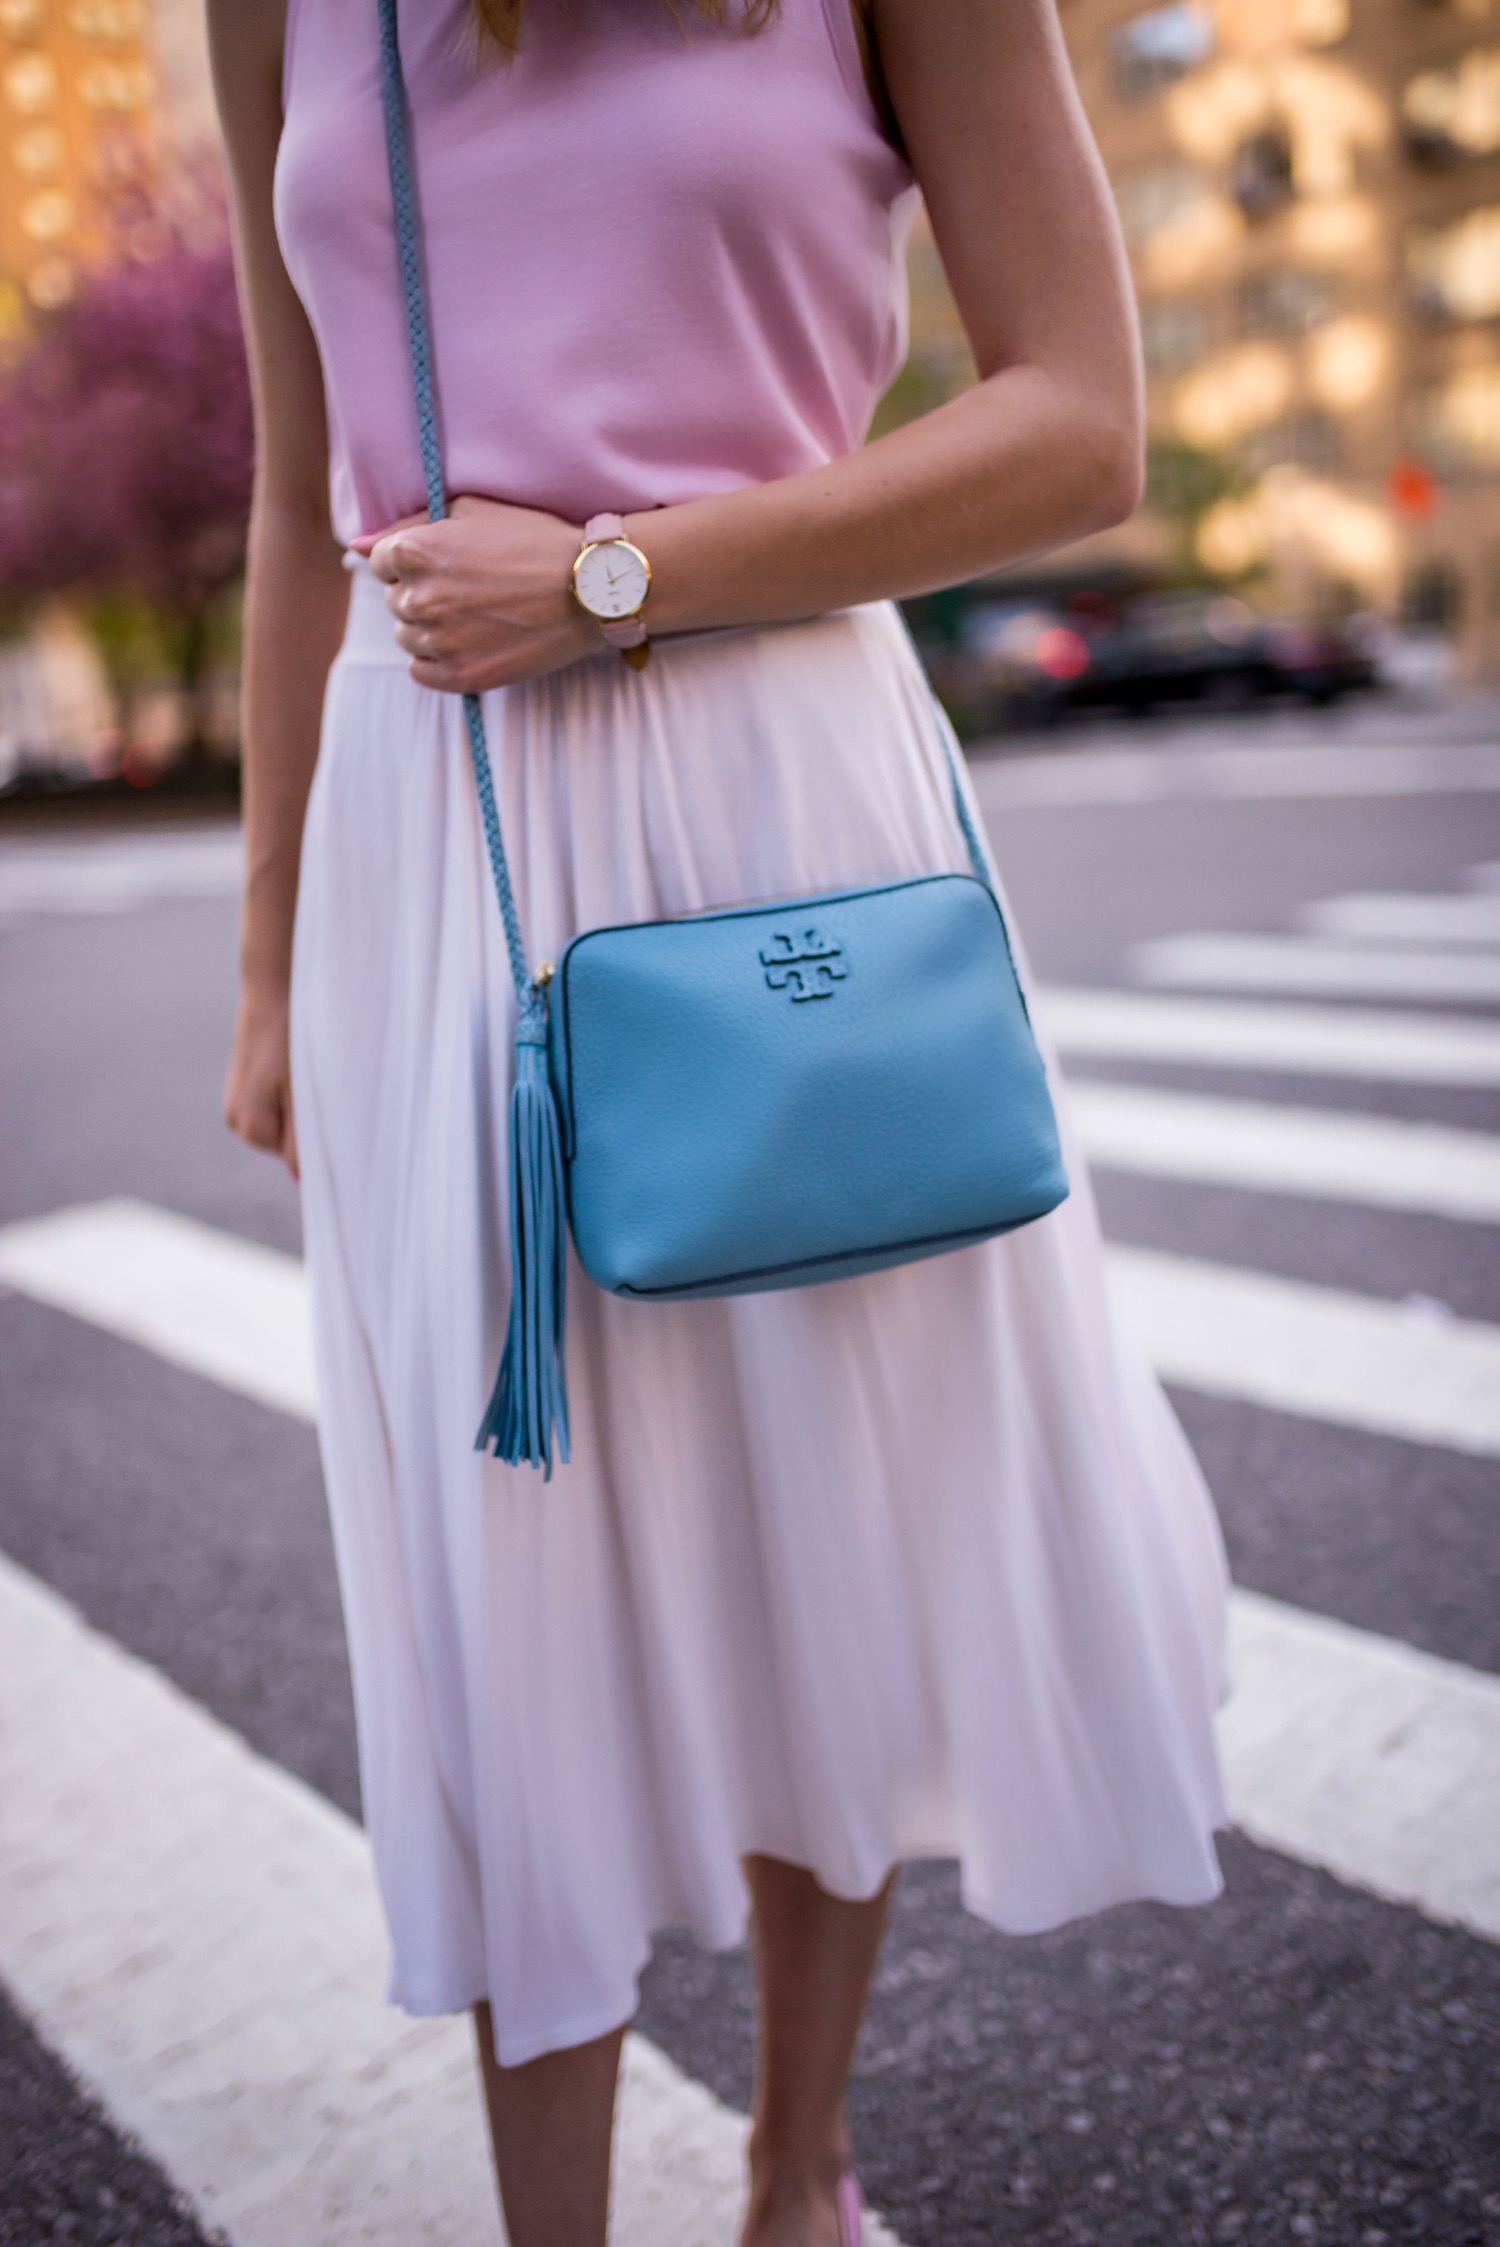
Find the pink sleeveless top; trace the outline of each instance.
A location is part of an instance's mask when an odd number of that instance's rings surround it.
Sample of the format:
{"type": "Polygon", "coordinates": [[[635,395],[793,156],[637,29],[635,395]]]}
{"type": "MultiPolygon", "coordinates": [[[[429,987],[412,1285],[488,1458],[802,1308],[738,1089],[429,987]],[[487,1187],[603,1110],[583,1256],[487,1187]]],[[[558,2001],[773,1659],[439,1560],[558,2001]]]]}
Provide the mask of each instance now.
{"type": "MultiPolygon", "coordinates": [[[[785,0],[767,32],[749,39],[670,12],[664,0],[527,0],[523,51],[510,67],[475,63],[467,0],[403,0],[401,28],[449,488],[584,517],[671,504],[818,466],[856,446],[906,347],[904,240],[916,192],[908,169],[882,136],[862,75],[848,0],[785,0]]],[[[383,144],[375,0],[289,0],[276,222],[286,264],[317,336],[329,408],[334,528],[345,539],[423,508],[423,488],[383,144]]]]}

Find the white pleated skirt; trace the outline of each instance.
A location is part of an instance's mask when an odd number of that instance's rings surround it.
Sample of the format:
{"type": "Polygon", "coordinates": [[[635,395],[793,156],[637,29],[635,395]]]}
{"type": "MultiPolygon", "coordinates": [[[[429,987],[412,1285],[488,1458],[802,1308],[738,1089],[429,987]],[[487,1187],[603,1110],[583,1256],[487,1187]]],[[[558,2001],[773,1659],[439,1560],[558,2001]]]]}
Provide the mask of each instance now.
{"type": "MultiPolygon", "coordinates": [[[[1222,1693],[1226,1579],[1218,1528],[1194,1460],[1154,1377],[1109,1312],[1089,1183],[1050,1056],[1073,1192],[1057,1212],[1005,1239],[903,1268],[795,1292],[656,1306],[606,1296],[572,1263],[567,1340],[573,1461],[549,1482],[474,1450],[508,1315],[503,1162],[514,1004],[458,702],[411,683],[376,582],[357,567],[346,643],[333,668],[303,847],[292,990],[293,1080],[315,1332],[320,1436],[349,1636],[366,1822],[392,1939],[391,1997],[417,2014],[491,2001],[503,2064],[592,2038],[628,2018],[653,1930],[678,1925],[715,1947],[743,1934],[747,1851],[806,1865],[837,1896],[868,1898],[903,1857],[957,1856],[968,1906],[1006,1931],[1037,1931],[1129,1898],[1201,1903],[1220,1886],[1211,1833],[1225,1815],[1210,1716],[1222,1693]]],[[[641,673],[609,654],[485,699],[502,816],[530,958],[555,957],[578,929],[966,865],[934,702],[896,611],[880,605],[789,627],[662,643],[641,673]]]]}

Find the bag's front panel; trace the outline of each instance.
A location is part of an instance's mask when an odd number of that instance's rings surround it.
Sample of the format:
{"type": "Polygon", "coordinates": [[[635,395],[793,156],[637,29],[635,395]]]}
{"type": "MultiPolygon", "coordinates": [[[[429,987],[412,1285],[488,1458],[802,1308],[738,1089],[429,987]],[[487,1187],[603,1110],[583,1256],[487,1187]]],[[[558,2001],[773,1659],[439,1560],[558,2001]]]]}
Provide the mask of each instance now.
{"type": "Polygon", "coordinates": [[[601,1286],[640,1294],[793,1285],[960,1244],[1044,1213],[1067,1192],[1042,1064],[1026,1021],[994,897],[969,876],[943,876],[779,908],[591,933],[571,947],[561,969],[559,1070],[571,1120],[570,1208],[580,1260],[601,1286]]]}

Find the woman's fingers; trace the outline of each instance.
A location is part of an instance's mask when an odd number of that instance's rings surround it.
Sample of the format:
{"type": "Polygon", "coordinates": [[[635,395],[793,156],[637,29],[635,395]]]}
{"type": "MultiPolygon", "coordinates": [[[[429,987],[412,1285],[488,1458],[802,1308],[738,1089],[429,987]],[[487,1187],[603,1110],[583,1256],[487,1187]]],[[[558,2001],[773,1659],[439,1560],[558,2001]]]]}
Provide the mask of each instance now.
{"type": "Polygon", "coordinates": [[[403,533],[428,526],[430,519],[424,512],[401,518],[377,531],[359,535],[348,542],[350,550],[373,562],[374,549],[403,533]]]}
{"type": "Polygon", "coordinates": [[[387,604],[403,625],[430,629],[436,620],[434,610],[441,607],[441,594],[434,595],[434,590],[426,580],[403,579],[386,593],[387,604]]]}
{"type": "Polygon", "coordinates": [[[390,585],[423,577],[436,566],[437,556],[435,549],[442,543],[445,526],[432,524],[424,517],[413,523],[395,526],[377,537],[369,547],[368,557],[373,573],[383,582],[390,585]]]}
{"type": "Polygon", "coordinates": [[[300,1182],[300,1170],[294,1112],[291,1092],[289,1084],[284,1091],[280,1151],[294,1181],[300,1182]]]}
{"type": "Polygon", "coordinates": [[[420,565],[407,533],[396,531],[381,535],[369,548],[368,558],[373,574],[383,583],[389,586],[397,585],[420,565]]]}
{"type": "Polygon", "coordinates": [[[242,1090],[234,1088],[226,1099],[224,1107],[225,1120],[231,1131],[252,1147],[269,1152],[280,1152],[283,1147],[287,1122],[286,1103],[278,1090],[257,1088],[242,1090]]]}
{"type": "Polygon", "coordinates": [[[580,534],[560,519],[500,502],[461,495],[444,521],[412,516],[350,543],[366,557],[383,590],[397,645],[408,658],[415,683],[447,693],[479,691],[555,669],[594,646],[593,629],[571,598],[567,576],[580,534]]]}
{"type": "MultiPolygon", "coordinates": [[[[273,1153],[285,1153],[292,1124],[287,1008],[283,998],[267,999],[248,989],[242,994],[224,1088],[223,1113],[227,1127],[251,1146],[273,1153]]],[[[295,1156],[295,1136],[290,1141],[295,1156]]]]}
{"type": "Polygon", "coordinates": [[[398,646],[411,657],[430,662],[441,662],[449,652],[443,633],[431,625],[409,622],[397,610],[394,636],[398,646]]]}

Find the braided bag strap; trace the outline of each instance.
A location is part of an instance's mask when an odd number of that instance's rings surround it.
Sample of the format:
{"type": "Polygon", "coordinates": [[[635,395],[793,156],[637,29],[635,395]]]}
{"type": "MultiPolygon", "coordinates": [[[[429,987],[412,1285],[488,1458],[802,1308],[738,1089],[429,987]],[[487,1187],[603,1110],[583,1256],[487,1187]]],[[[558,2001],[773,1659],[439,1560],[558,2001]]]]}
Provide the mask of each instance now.
{"type": "MultiPolygon", "coordinates": [[[[525,1462],[551,1473],[555,1456],[567,1463],[569,1444],[564,1352],[567,1255],[561,1137],[548,1066],[549,1010],[545,986],[531,978],[510,878],[488,754],[482,706],[476,693],[462,696],[472,766],[517,1002],[515,1077],[508,1122],[507,1155],[511,1274],[510,1316],[499,1370],[475,1442],[510,1464],[525,1462]]],[[[430,520],[441,521],[448,513],[433,386],[430,334],[424,298],[395,0],[377,0],[383,110],[398,262],[406,313],[422,464],[430,520]]]]}
{"type": "MultiPolygon", "coordinates": [[[[397,249],[407,323],[423,472],[430,520],[443,520],[448,512],[435,404],[430,338],[422,279],[395,0],[378,0],[383,106],[397,249]]],[[[535,1000],[508,868],[490,766],[482,708],[477,694],[464,694],[463,706],[483,825],[518,1003],[524,1011],[535,1000]]]]}

